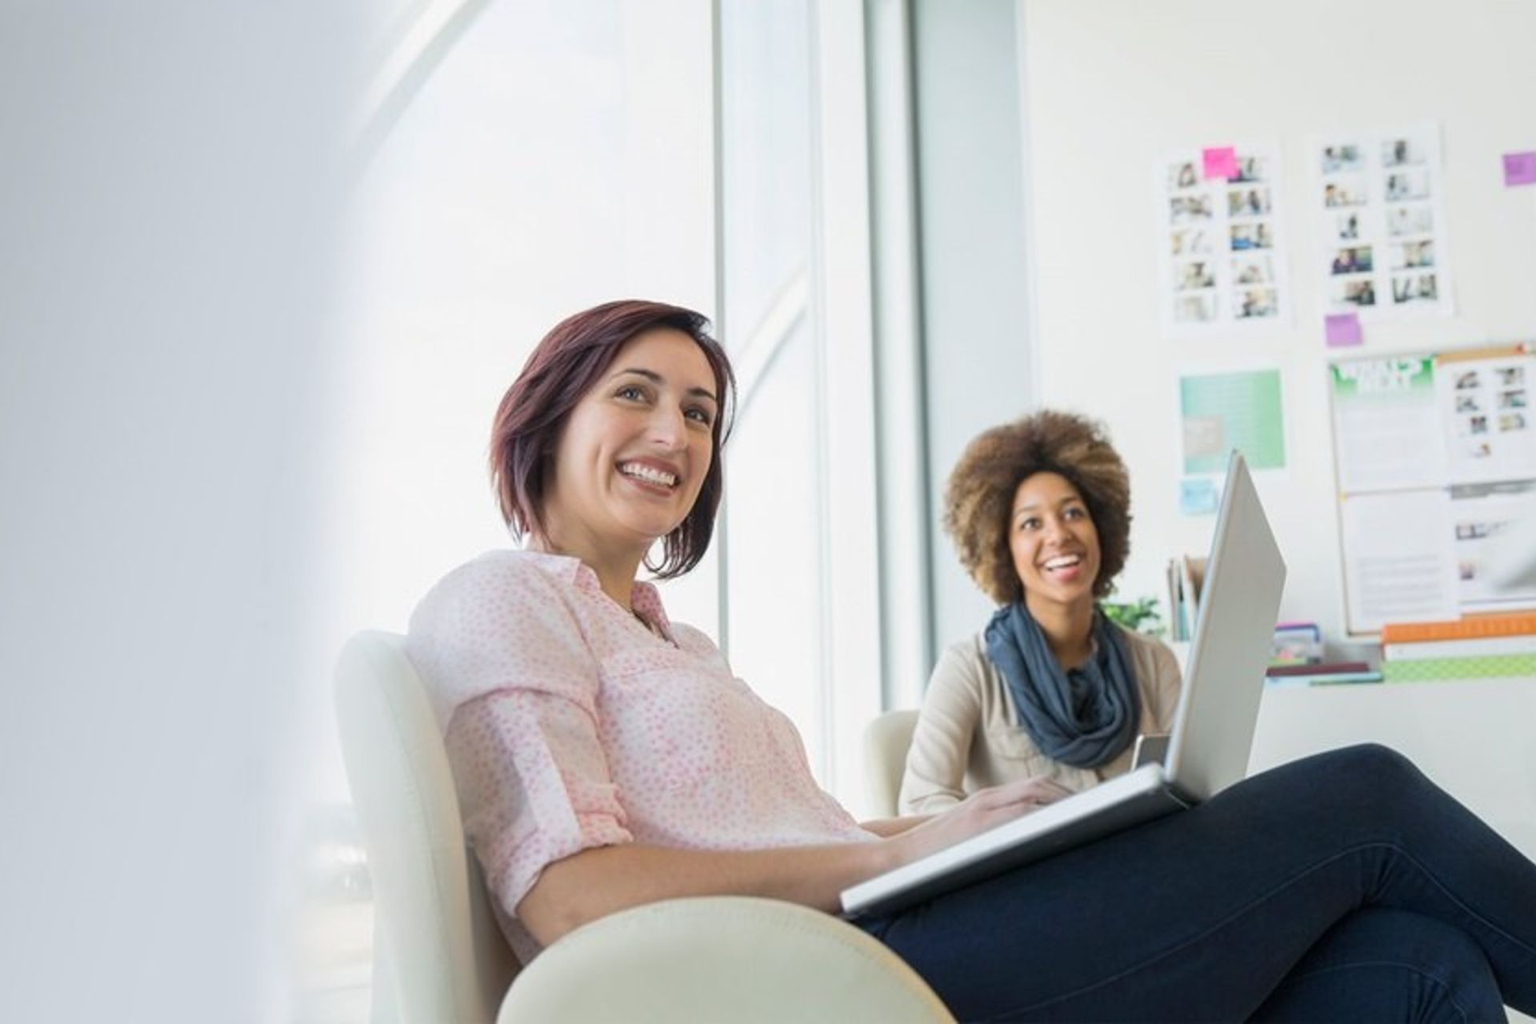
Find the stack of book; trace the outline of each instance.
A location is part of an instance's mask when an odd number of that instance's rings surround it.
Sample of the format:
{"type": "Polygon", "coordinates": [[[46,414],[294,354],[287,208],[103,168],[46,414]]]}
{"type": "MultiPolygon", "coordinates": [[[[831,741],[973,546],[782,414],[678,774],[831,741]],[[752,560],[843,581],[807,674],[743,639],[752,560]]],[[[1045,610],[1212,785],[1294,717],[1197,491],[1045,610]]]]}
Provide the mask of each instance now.
{"type": "Polygon", "coordinates": [[[1382,667],[1386,682],[1404,682],[1527,676],[1536,677],[1536,611],[1467,616],[1457,621],[1385,625],[1382,630],[1383,660],[1382,667]]]}
{"type": "Polygon", "coordinates": [[[1187,555],[1169,560],[1166,571],[1170,614],[1169,623],[1170,639],[1176,642],[1192,641],[1195,626],[1198,619],[1199,602],[1207,562],[1207,558],[1187,555]]]}
{"type": "Polygon", "coordinates": [[[1314,665],[1323,661],[1324,647],[1320,626],[1310,622],[1282,622],[1275,627],[1270,660],[1270,666],[1291,666],[1314,665]]]}
{"type": "Polygon", "coordinates": [[[1383,681],[1383,674],[1363,661],[1281,665],[1271,665],[1266,671],[1266,683],[1273,687],[1319,686],[1364,683],[1377,683],[1383,681]]]}
{"type": "Polygon", "coordinates": [[[1288,622],[1278,624],[1275,629],[1270,664],[1266,671],[1266,683],[1273,687],[1295,687],[1382,682],[1382,674],[1365,661],[1348,661],[1328,662],[1324,660],[1325,648],[1320,627],[1310,622],[1288,622]]]}

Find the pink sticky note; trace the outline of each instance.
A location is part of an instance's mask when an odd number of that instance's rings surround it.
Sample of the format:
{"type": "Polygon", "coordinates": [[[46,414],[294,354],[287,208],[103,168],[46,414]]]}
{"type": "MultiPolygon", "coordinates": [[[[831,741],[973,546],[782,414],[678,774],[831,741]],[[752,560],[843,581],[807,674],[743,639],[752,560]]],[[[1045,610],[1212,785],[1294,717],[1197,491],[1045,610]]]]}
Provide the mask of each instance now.
{"type": "Polygon", "coordinates": [[[1527,185],[1536,183],[1536,150],[1526,152],[1508,153],[1503,156],[1504,177],[1506,186],[1527,185]]]}
{"type": "Polygon", "coordinates": [[[1364,342],[1358,314],[1352,313],[1328,314],[1325,318],[1325,334],[1328,347],[1343,347],[1359,345],[1364,342]]]}
{"type": "Polygon", "coordinates": [[[1204,148],[1203,153],[1203,173],[1205,178],[1233,179],[1240,175],[1234,147],[1229,147],[1204,148]]]}

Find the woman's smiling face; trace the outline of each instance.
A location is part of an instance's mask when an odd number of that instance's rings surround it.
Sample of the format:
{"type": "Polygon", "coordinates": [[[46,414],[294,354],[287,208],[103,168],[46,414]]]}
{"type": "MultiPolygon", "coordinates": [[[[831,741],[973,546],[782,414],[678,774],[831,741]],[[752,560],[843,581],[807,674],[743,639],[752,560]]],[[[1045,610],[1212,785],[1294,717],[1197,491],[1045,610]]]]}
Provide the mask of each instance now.
{"type": "Polygon", "coordinates": [[[1054,472],[1044,471],[1031,474],[1016,488],[1009,525],[1009,542],[1016,573],[1023,587],[1026,602],[1032,609],[1040,606],[1037,602],[1065,605],[1093,602],[1093,589],[1100,570],[1100,549],[1097,531],[1080,492],[1068,479],[1054,472]]]}
{"type": "Polygon", "coordinates": [[[605,372],[572,411],[561,435],[543,509],[543,519],[551,535],[572,541],[579,535],[602,551],[636,547],[642,552],[680,525],[693,506],[712,462],[713,425],[720,412],[711,365],[698,344],[685,333],[671,328],[656,328],[637,335],[620,349],[605,372]]]}

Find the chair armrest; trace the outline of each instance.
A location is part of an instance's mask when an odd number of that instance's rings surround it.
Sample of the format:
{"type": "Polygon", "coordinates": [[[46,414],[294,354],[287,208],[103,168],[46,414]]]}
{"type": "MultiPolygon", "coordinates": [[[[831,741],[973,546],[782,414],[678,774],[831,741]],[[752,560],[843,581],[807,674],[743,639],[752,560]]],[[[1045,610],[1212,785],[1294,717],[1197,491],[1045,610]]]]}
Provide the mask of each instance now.
{"type": "Polygon", "coordinates": [[[718,1022],[866,1021],[953,1024],[953,1018],[924,981],[905,963],[868,934],[833,916],[784,901],[745,897],[704,897],[670,900],[622,911],[576,929],[541,953],[519,974],[502,1004],[497,1024],[522,1024],[539,1021],[718,1022]]]}

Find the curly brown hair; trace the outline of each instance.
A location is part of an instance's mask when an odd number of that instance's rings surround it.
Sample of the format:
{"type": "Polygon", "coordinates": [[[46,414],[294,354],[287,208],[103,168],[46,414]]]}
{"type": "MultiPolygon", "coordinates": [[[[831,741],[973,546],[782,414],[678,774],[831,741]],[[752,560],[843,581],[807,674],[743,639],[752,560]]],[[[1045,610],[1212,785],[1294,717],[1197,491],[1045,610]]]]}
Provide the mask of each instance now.
{"type": "Polygon", "coordinates": [[[1023,599],[1023,589],[1011,556],[1008,527],[1013,499],[1021,482],[1036,473],[1053,471],[1069,481],[1080,492],[1098,534],[1102,562],[1092,591],[1098,599],[1108,595],[1128,556],[1131,519],[1129,473],[1101,424],[1077,414],[1043,410],[983,432],[969,444],[949,477],[945,495],[944,527],[955,542],[961,562],[981,589],[1001,605],[1023,599]]]}

